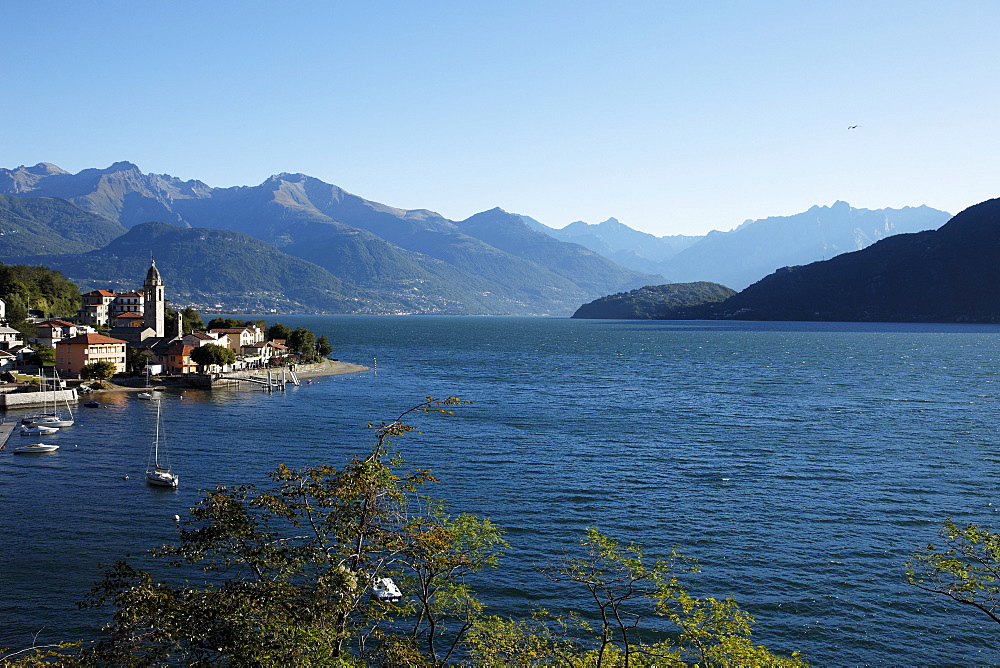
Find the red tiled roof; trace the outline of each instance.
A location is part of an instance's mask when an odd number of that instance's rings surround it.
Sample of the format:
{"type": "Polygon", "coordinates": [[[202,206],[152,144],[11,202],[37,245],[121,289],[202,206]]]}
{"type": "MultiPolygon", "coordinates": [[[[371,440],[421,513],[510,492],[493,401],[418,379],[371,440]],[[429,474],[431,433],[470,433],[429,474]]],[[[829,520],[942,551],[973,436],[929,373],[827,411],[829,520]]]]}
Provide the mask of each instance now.
{"type": "Polygon", "coordinates": [[[188,345],[178,342],[169,347],[163,354],[172,355],[190,356],[191,352],[195,349],[193,346],[188,345]]]}
{"type": "Polygon", "coordinates": [[[113,317],[117,318],[144,318],[143,314],[136,312],[128,312],[122,313],[113,317]]]}
{"type": "Polygon", "coordinates": [[[142,297],[143,295],[137,292],[130,292],[128,293],[119,293],[115,296],[120,297],[142,297]]]}
{"type": "Polygon", "coordinates": [[[102,344],[125,344],[128,342],[95,333],[85,333],[60,341],[57,345],[79,345],[102,344]]]}
{"type": "Polygon", "coordinates": [[[96,290],[85,294],[82,296],[97,296],[112,297],[117,296],[117,293],[111,291],[105,290],[96,290]]]}

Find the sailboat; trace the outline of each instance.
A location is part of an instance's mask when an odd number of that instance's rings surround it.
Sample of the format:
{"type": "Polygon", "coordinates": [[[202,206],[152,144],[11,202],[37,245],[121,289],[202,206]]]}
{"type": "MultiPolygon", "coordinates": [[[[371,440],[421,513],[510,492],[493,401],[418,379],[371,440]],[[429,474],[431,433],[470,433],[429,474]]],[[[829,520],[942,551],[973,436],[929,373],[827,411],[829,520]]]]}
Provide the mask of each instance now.
{"type": "Polygon", "coordinates": [[[158,486],[171,487],[178,487],[179,477],[172,473],[170,467],[165,458],[165,453],[161,453],[161,446],[160,441],[162,428],[161,409],[161,402],[157,400],[157,415],[154,439],[151,446],[150,457],[145,471],[147,483],[158,486]]]}
{"type": "MultiPolygon", "coordinates": [[[[52,388],[52,398],[51,411],[37,414],[31,418],[29,424],[37,426],[52,427],[58,428],[72,426],[75,422],[68,400],[65,401],[68,418],[58,411],[56,407],[57,401],[55,397],[56,389],[58,382],[58,374],[57,370],[53,369],[52,388]]],[[[42,375],[42,391],[44,391],[44,373],[42,375]]],[[[44,409],[50,408],[47,400],[44,409]]]]}

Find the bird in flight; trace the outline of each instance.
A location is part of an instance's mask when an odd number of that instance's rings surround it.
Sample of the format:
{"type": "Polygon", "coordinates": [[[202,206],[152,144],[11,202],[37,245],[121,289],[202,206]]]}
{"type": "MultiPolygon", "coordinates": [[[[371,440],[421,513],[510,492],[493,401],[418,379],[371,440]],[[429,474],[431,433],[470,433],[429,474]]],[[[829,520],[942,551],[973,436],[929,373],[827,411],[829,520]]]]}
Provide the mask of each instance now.
{"type": "Polygon", "coordinates": [[[852,125],[847,127],[849,128],[847,129],[855,129],[859,127],[859,125],[852,125]]]}

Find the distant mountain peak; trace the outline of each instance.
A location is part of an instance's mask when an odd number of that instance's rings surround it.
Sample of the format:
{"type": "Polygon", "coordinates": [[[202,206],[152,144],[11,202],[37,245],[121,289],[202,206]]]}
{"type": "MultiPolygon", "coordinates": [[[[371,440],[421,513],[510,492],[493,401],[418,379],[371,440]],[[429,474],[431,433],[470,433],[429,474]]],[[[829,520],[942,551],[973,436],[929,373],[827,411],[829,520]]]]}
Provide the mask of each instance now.
{"type": "Polygon", "coordinates": [[[67,174],[69,173],[54,164],[46,162],[41,162],[31,167],[20,166],[18,169],[23,170],[29,173],[37,175],[56,175],[67,174]]]}
{"type": "Polygon", "coordinates": [[[141,171],[137,165],[128,161],[118,161],[109,166],[106,170],[100,170],[108,173],[126,171],[141,171]]]}

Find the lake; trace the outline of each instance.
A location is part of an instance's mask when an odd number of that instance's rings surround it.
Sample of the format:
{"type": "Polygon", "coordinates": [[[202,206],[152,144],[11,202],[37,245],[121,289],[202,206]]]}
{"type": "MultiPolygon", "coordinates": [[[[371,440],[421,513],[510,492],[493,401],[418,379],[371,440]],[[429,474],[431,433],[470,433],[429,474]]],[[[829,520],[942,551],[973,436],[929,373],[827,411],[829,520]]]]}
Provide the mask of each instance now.
{"type": "Polygon", "coordinates": [[[181,484],[177,491],[150,489],[142,480],[156,408],[125,394],[101,398],[107,408],[79,410],[78,424],[47,440],[62,447],[53,455],[13,456],[16,433],[0,456],[0,648],[91,636],[103,618],[74,607],[98,576],[97,565],[161,544],[177,534],[172,515],[184,515],[203,488],[261,480],[281,461],[292,466],[341,462],[370,448],[369,421],[391,420],[429,395],[473,400],[450,416],[420,415],[413,420],[421,430],[395,442],[411,467],[431,467],[440,481],[430,492],[457,510],[484,514],[507,529],[511,548],[500,569],[487,574],[479,590],[493,612],[522,615],[534,603],[558,610],[572,594],[545,581],[537,570],[573,550],[588,525],[644,546],[651,556],[674,547],[700,560],[703,571],[693,588],[701,595],[732,596],[756,617],[754,640],[784,654],[799,649],[812,664],[1000,663],[996,626],[981,614],[907,586],[903,568],[910,551],[935,539],[943,518],[999,526],[997,512],[1000,331],[998,326],[636,321],[580,321],[562,318],[286,316],[271,319],[329,336],[336,359],[376,367],[371,372],[326,378],[274,395],[251,391],[167,392],[163,407],[168,447],[181,484]]]}

